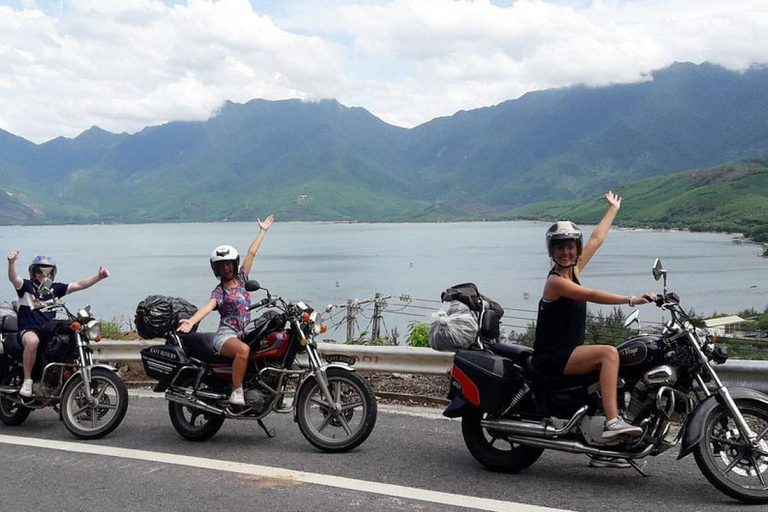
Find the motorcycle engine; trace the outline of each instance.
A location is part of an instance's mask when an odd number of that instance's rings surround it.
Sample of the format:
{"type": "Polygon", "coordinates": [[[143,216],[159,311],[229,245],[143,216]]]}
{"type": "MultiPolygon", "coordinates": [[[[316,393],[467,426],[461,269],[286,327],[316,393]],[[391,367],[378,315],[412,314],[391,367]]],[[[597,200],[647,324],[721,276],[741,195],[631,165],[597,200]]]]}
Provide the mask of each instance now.
{"type": "Polygon", "coordinates": [[[616,437],[610,440],[602,439],[605,421],[605,416],[601,415],[596,415],[594,416],[584,416],[579,423],[579,428],[587,444],[592,445],[615,445],[621,442],[620,438],[616,437]]]}
{"type": "Polygon", "coordinates": [[[260,409],[265,407],[268,403],[267,396],[262,392],[257,389],[253,388],[249,388],[244,391],[244,396],[246,403],[250,406],[255,407],[260,409]]]}

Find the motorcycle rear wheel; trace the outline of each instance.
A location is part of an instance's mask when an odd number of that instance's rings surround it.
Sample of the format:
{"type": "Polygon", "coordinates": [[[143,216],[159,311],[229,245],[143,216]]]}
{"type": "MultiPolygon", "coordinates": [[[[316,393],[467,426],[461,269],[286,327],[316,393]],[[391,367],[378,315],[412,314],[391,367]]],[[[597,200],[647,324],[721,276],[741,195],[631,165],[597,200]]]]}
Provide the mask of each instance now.
{"type": "Polygon", "coordinates": [[[89,404],[86,397],[82,373],[73,377],[67,384],[62,395],[61,404],[61,414],[64,425],[74,436],[80,439],[96,439],[104,437],[116,429],[122,421],[126,413],[128,405],[128,393],[124,383],[116,373],[104,368],[91,368],[90,391],[96,402],[94,406],[89,404]]]}
{"type": "Polygon", "coordinates": [[[477,413],[462,416],[462,433],[466,446],[474,458],[488,469],[496,472],[515,473],[526,469],[538,460],[545,449],[512,443],[499,436],[495,436],[481,425],[483,414],[477,413]]]}
{"type": "Polygon", "coordinates": [[[329,389],[334,401],[341,409],[339,413],[332,412],[316,380],[312,379],[302,386],[296,400],[296,406],[299,428],[306,439],[314,446],[325,452],[333,453],[346,452],[358,446],[366,440],[374,428],[377,416],[377,404],[376,399],[368,383],[353,372],[340,368],[328,368],[326,372],[329,389]]]}
{"type": "Polygon", "coordinates": [[[750,446],[741,435],[728,410],[720,405],[714,408],[704,421],[704,435],[693,451],[697,465],[710,483],[725,494],[743,502],[753,504],[768,504],[768,407],[757,401],[736,400],[736,403],[749,428],[760,437],[757,447],[750,446]]]}
{"type": "MultiPolygon", "coordinates": [[[[0,421],[7,426],[17,426],[24,422],[28,417],[32,410],[16,403],[10,400],[0,396],[0,421]]],[[[15,375],[4,378],[2,384],[6,386],[13,386],[17,387],[21,385],[22,376],[18,375],[15,375]]]]}
{"type": "MultiPolygon", "coordinates": [[[[200,410],[174,402],[168,402],[168,408],[169,414],[172,425],[180,436],[189,441],[198,442],[208,440],[220,430],[225,420],[224,416],[206,413],[200,410]]],[[[195,383],[195,377],[189,377],[181,382],[181,387],[192,388],[195,383]]],[[[201,383],[200,389],[203,390],[207,389],[206,385],[201,383]]]]}

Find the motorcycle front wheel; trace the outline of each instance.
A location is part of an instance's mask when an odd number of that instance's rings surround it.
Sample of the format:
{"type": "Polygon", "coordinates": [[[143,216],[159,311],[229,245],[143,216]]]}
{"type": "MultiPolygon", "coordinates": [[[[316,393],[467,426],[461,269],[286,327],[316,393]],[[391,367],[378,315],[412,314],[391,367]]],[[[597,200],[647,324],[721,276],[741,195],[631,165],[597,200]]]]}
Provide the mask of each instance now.
{"type": "Polygon", "coordinates": [[[105,368],[92,368],[90,382],[86,384],[81,373],[73,377],[67,384],[62,395],[61,406],[62,419],[66,428],[76,437],[80,439],[96,439],[104,437],[116,429],[120,424],[126,413],[128,405],[128,394],[124,383],[116,373],[105,368]],[[92,403],[88,401],[86,393],[86,385],[90,386],[90,392],[93,399],[92,403]]]}
{"type": "Polygon", "coordinates": [[[768,504],[768,407],[756,401],[736,400],[736,404],[751,431],[758,436],[757,445],[752,445],[742,436],[728,410],[720,405],[714,408],[704,421],[704,435],[693,451],[697,465],[710,483],[725,494],[743,502],[753,504],[768,504]]]}
{"type": "Polygon", "coordinates": [[[462,416],[462,433],[466,446],[474,458],[484,466],[492,471],[510,473],[515,473],[526,469],[538,460],[545,449],[511,443],[502,436],[498,436],[493,432],[482,427],[481,422],[483,415],[479,413],[462,416]]]}
{"type": "MultiPolygon", "coordinates": [[[[31,412],[31,409],[18,404],[0,395],[0,421],[7,426],[17,426],[24,422],[28,417],[31,412]]],[[[18,374],[4,378],[2,383],[4,386],[17,387],[21,386],[22,377],[18,374]]]]}
{"type": "Polygon", "coordinates": [[[296,406],[299,428],[306,439],[314,446],[325,452],[344,452],[352,449],[364,442],[373,430],[377,417],[377,404],[374,394],[366,381],[351,371],[340,368],[327,368],[326,373],[329,389],[333,404],[327,401],[316,379],[311,379],[302,386],[296,400],[296,406]]]}
{"type": "MultiPolygon", "coordinates": [[[[174,402],[169,402],[168,407],[171,422],[178,434],[186,440],[196,442],[208,440],[220,430],[225,420],[224,416],[207,413],[195,408],[174,402]]],[[[180,383],[183,388],[193,388],[196,380],[195,377],[191,376],[180,383]]],[[[210,389],[203,383],[201,383],[199,390],[205,390],[210,389]]]]}

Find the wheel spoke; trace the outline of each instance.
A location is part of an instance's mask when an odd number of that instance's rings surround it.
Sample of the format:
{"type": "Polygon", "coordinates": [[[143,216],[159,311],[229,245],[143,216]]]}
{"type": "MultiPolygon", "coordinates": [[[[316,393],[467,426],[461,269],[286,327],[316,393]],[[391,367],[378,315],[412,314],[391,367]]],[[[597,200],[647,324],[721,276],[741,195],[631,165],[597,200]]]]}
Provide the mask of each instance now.
{"type": "Polygon", "coordinates": [[[72,412],[72,416],[75,417],[79,416],[81,414],[89,408],[88,404],[72,412]]]}
{"type": "Polygon", "coordinates": [[[753,452],[751,453],[750,454],[750,462],[754,468],[761,485],[765,486],[766,484],[761,472],[759,463],[757,459],[755,457],[753,452]]]}
{"type": "Polygon", "coordinates": [[[332,414],[326,414],[323,422],[317,429],[318,432],[322,432],[330,423],[332,418],[332,414]]]}
{"type": "Polygon", "coordinates": [[[352,434],[352,432],[346,419],[343,414],[339,414],[335,419],[339,420],[345,432],[348,436],[352,434]]]}
{"type": "Polygon", "coordinates": [[[731,471],[741,460],[741,458],[737,456],[733,460],[725,469],[721,470],[721,474],[725,475],[731,471]]]}
{"type": "Polygon", "coordinates": [[[320,407],[328,408],[329,404],[326,402],[318,398],[312,397],[311,400],[312,403],[320,407]]]}
{"type": "Polygon", "coordinates": [[[350,402],[342,405],[342,409],[341,407],[342,412],[364,406],[364,401],[360,400],[355,402],[350,402]]]}
{"type": "Polygon", "coordinates": [[[117,408],[116,404],[106,403],[101,403],[96,406],[96,409],[103,410],[114,410],[117,408]]]}

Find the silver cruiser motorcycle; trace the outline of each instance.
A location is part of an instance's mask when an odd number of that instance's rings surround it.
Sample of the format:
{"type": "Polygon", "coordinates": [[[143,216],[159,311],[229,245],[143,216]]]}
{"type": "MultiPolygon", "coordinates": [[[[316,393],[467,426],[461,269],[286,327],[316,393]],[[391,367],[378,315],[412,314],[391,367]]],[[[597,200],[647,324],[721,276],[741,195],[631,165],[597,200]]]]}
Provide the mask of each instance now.
{"type": "MultiPolygon", "coordinates": [[[[518,472],[532,465],[546,449],[582,454],[626,459],[639,473],[647,476],[636,461],[658,455],[680,444],[679,460],[692,453],[699,468],[710,483],[724,493],[745,503],[768,504],[768,396],[752,389],[726,387],[718,376],[713,364],[723,364],[728,357],[724,347],[715,344],[714,337],[695,328],[681,306],[678,295],[666,289],[666,272],[657,258],[653,268],[654,279],[663,279],[664,291],[655,304],[671,314],[661,334],[640,334],[617,346],[620,357],[619,389],[620,405],[627,421],[644,429],[641,437],[600,438],[605,418],[601,403],[598,374],[550,379],[537,372],[531,363],[532,349],[520,345],[484,344],[480,350],[459,350],[455,355],[448,398],[452,400],[444,412],[445,417],[462,417],[462,434],[469,451],[482,464],[493,471],[518,472]]],[[[495,311],[478,311],[483,339],[483,328],[498,336],[498,317],[495,311]]],[[[637,309],[627,320],[625,328],[638,319],[637,309]]]]}
{"type": "Polygon", "coordinates": [[[0,421],[9,426],[15,426],[24,422],[32,411],[51,406],[57,411],[66,428],[78,439],[97,439],[106,436],[119,426],[127,411],[128,397],[126,386],[117,374],[114,367],[93,362],[91,343],[100,340],[101,323],[93,317],[89,305],[73,314],[61,301],[54,301],[39,308],[45,311],[61,311],[67,316],[66,320],[55,320],[48,340],[41,342],[33,372],[34,396],[29,399],[18,395],[23,381],[23,350],[17,327],[16,317],[12,315],[2,317],[0,329],[0,421]]]}

